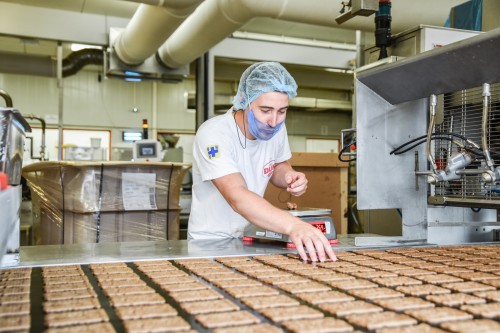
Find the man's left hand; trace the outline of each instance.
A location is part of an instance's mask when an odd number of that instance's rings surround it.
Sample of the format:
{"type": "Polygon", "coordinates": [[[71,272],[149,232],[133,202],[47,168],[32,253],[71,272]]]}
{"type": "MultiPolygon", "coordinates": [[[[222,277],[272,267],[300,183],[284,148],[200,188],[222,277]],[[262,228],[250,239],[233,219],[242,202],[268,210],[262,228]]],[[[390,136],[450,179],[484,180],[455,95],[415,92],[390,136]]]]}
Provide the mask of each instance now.
{"type": "Polygon", "coordinates": [[[304,173],[299,172],[295,171],[291,171],[286,174],[285,178],[287,185],[287,192],[294,196],[299,196],[305,193],[307,186],[308,181],[304,173]]]}

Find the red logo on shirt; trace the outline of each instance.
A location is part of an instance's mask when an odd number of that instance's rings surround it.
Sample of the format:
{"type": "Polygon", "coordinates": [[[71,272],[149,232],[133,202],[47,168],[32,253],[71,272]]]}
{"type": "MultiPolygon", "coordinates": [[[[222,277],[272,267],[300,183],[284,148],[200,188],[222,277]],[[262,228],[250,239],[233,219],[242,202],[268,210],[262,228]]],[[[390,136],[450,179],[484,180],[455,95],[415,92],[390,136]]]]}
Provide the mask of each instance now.
{"type": "Polygon", "coordinates": [[[275,161],[273,160],[264,165],[263,172],[264,176],[271,177],[273,173],[275,165],[275,161]]]}

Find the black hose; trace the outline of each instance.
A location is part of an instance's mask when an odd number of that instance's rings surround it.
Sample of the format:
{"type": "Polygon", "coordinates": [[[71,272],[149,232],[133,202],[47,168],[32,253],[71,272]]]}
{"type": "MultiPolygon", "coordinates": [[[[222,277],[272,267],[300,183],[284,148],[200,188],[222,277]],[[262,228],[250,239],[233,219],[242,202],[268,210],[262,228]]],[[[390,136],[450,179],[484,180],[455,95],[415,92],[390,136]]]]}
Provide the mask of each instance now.
{"type": "Polygon", "coordinates": [[[342,156],[349,148],[350,150],[351,145],[356,144],[356,141],[354,141],[343,147],[338,155],[338,159],[342,162],[348,162],[355,161],[356,159],[356,157],[349,159],[343,159],[342,156]]]}
{"type": "Polygon", "coordinates": [[[104,58],[104,54],[102,50],[89,48],[90,49],[83,49],[72,53],[65,58],[62,63],[62,76],[67,77],[78,73],[81,69],[87,65],[103,65],[104,58]]]}

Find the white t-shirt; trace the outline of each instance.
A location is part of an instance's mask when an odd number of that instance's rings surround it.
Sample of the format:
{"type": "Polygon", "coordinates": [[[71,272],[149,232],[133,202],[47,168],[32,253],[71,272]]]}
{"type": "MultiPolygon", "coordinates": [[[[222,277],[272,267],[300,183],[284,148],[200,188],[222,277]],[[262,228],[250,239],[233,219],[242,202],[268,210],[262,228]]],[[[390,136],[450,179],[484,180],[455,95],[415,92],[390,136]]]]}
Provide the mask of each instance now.
{"type": "Polygon", "coordinates": [[[192,170],[193,176],[192,201],[188,227],[188,239],[238,238],[242,236],[244,228],[250,223],[233,210],[211,181],[226,175],[239,172],[243,177],[249,190],[259,195],[263,196],[274,169],[274,165],[292,158],[285,125],[272,139],[267,141],[246,139],[237,126],[231,109],[224,114],[210,119],[201,125],[195,137],[193,151],[194,160],[192,170]]]}

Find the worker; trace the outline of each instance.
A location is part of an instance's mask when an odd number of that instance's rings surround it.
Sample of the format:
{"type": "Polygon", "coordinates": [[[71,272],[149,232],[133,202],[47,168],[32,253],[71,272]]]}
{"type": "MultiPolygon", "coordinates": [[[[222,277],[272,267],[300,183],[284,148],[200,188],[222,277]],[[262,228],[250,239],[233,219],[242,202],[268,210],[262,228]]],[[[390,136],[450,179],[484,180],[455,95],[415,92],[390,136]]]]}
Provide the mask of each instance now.
{"type": "Polygon", "coordinates": [[[292,196],[299,196],[306,192],[308,182],[304,174],[293,169],[288,161],[291,157],[285,122],[290,99],[296,96],[297,84],[288,71],[278,62],[260,62],[252,65],[245,70],[240,79],[238,90],[233,100],[233,107],[224,114],[211,118],[201,125],[195,136],[193,152],[193,173],[192,203],[188,226],[188,239],[242,238],[244,229],[250,223],[270,231],[288,235],[303,260],[324,261],[328,258],[336,261],[336,257],[326,237],[316,228],[285,211],[274,206],[263,198],[268,182],[280,188],[285,188],[292,196]]]}

